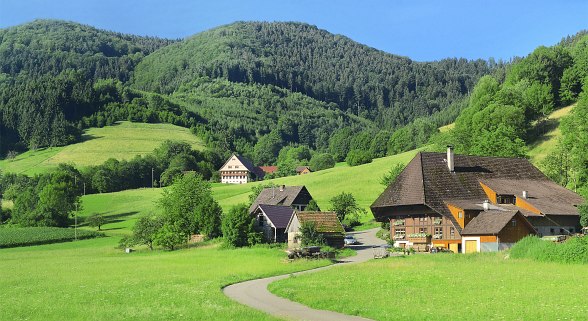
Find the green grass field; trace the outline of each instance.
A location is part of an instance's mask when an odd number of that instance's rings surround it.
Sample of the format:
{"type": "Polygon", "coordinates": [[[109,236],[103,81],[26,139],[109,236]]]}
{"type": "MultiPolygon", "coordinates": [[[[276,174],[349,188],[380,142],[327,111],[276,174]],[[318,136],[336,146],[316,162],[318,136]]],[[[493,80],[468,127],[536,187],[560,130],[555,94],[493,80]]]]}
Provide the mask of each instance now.
{"type": "MultiPolygon", "coordinates": [[[[327,210],[330,205],[329,200],[334,196],[342,192],[352,193],[361,207],[368,209],[371,204],[386,187],[380,184],[381,178],[397,163],[407,164],[418,151],[411,151],[397,155],[374,159],[372,163],[351,167],[344,163],[339,164],[333,168],[304,175],[279,178],[271,180],[274,184],[292,186],[305,185],[322,209],[327,210]]],[[[236,204],[248,202],[248,196],[253,185],[269,183],[269,181],[264,181],[241,185],[213,184],[213,195],[225,210],[236,204]]]]}
{"type": "Polygon", "coordinates": [[[284,254],[280,249],[254,248],[223,250],[215,245],[185,249],[173,252],[145,250],[128,254],[114,248],[118,239],[114,236],[96,239],[58,244],[0,250],[0,269],[2,273],[0,280],[0,319],[5,320],[207,320],[276,320],[266,315],[236,303],[225,296],[221,291],[222,286],[248,279],[287,273],[329,264],[326,260],[289,262],[284,259],[284,254]]]}
{"type": "Polygon", "coordinates": [[[48,169],[56,167],[59,163],[72,163],[80,167],[101,164],[109,158],[115,158],[120,160],[133,158],[137,155],[144,155],[151,152],[166,140],[175,140],[187,142],[195,149],[204,149],[202,142],[187,129],[169,124],[149,124],[141,123],[121,122],[114,126],[107,126],[103,128],[93,128],[86,130],[83,137],[84,141],[79,143],[66,146],[41,149],[24,153],[11,160],[0,161],[0,169],[7,172],[21,173],[31,175],[44,172],[48,169]]]}
{"type": "MultiPolygon", "coordinates": [[[[288,177],[272,180],[275,184],[296,185],[305,185],[323,210],[330,207],[329,199],[342,192],[351,192],[361,206],[369,210],[369,206],[385,188],[380,182],[381,177],[392,167],[398,163],[406,163],[414,157],[416,150],[402,154],[376,159],[372,163],[353,167],[342,164],[334,168],[305,175],[288,177]]],[[[143,215],[158,212],[157,200],[161,197],[162,189],[156,188],[140,189],[111,193],[89,195],[82,197],[82,207],[80,211],[80,222],[83,228],[83,218],[95,213],[104,215],[111,222],[101,227],[108,235],[117,235],[129,233],[136,219],[143,215]]],[[[235,205],[241,203],[247,203],[252,185],[268,183],[264,181],[241,185],[232,185],[216,183],[212,186],[213,195],[225,212],[235,205]]],[[[365,222],[374,219],[368,210],[368,216],[361,219],[365,222]]]]}
{"type": "Polygon", "coordinates": [[[570,113],[574,106],[573,105],[557,110],[548,116],[548,120],[551,124],[550,123],[550,128],[543,136],[538,138],[534,143],[529,146],[529,155],[533,163],[536,164],[540,163],[546,156],[554,150],[556,146],[558,141],[562,136],[559,126],[559,124],[562,118],[570,113]]]}
{"type": "Polygon", "coordinates": [[[270,284],[269,290],[279,295],[315,308],[332,310],[379,320],[585,320],[588,312],[584,294],[588,286],[588,278],[578,276],[588,274],[588,265],[568,265],[553,263],[541,263],[525,260],[505,259],[502,253],[467,255],[423,255],[375,260],[362,264],[336,267],[328,270],[287,279],[270,284]]]}

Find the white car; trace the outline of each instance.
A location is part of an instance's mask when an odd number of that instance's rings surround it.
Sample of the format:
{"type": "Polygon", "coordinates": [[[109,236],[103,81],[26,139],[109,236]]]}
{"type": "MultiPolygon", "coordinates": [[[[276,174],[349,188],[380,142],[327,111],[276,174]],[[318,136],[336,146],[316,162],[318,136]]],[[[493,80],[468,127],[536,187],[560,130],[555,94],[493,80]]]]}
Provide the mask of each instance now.
{"type": "Polygon", "coordinates": [[[351,235],[346,235],[344,239],[344,244],[347,245],[354,245],[359,243],[355,238],[355,237],[351,235]]]}

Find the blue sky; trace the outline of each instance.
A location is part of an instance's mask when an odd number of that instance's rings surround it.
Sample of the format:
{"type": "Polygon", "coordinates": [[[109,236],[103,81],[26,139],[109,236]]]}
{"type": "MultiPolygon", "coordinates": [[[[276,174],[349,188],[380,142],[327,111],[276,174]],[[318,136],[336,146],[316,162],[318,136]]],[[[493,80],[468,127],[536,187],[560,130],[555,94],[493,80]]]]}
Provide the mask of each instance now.
{"type": "Polygon", "coordinates": [[[221,25],[237,21],[259,20],[270,21],[300,21],[315,25],[330,32],[345,35],[359,42],[390,53],[399,54],[420,61],[428,61],[451,57],[508,59],[515,56],[524,56],[540,45],[553,45],[563,37],[588,28],[588,0],[550,1],[482,1],[478,0],[460,1],[447,0],[421,1],[416,0],[332,1],[236,1],[214,0],[205,1],[101,0],[0,0],[0,28],[17,25],[39,18],[51,18],[69,20],[119,32],[173,38],[182,38],[221,25]]]}

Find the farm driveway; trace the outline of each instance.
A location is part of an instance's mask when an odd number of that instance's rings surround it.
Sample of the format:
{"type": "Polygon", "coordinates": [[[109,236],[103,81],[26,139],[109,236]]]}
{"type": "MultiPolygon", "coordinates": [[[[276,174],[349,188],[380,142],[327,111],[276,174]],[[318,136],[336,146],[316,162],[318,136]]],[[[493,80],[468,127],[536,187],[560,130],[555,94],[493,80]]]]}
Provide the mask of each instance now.
{"type": "MultiPolygon", "coordinates": [[[[275,281],[287,278],[292,274],[287,274],[266,278],[253,280],[235,284],[228,286],[223,289],[224,294],[236,301],[240,303],[265,312],[277,317],[284,318],[290,320],[304,320],[308,321],[315,320],[326,321],[335,320],[339,321],[356,320],[369,320],[369,319],[323,310],[316,310],[303,305],[274,295],[267,290],[267,286],[271,283],[275,281]]],[[[373,257],[373,253],[372,246],[385,244],[386,242],[374,236],[379,229],[372,229],[352,233],[361,244],[351,247],[357,250],[357,255],[352,257],[347,258],[337,264],[296,273],[292,275],[297,275],[316,272],[344,264],[358,263],[367,261],[373,257]]]]}

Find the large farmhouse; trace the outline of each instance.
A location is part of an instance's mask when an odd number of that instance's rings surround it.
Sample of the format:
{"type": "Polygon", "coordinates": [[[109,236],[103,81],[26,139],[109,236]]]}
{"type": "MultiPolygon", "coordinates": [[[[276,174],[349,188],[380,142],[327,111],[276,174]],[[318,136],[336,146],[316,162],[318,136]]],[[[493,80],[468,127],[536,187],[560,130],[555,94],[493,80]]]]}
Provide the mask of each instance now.
{"type": "Polygon", "coordinates": [[[232,154],[232,155],[220,169],[221,183],[232,184],[244,184],[256,180],[264,178],[264,172],[258,167],[254,166],[252,162],[247,159],[246,158],[236,154],[232,154]]]}
{"type": "Polygon", "coordinates": [[[445,247],[457,252],[493,251],[508,248],[527,234],[554,235],[579,232],[579,215],[577,206],[584,201],[579,195],[560,186],[550,180],[526,159],[455,155],[449,146],[447,153],[419,152],[398,177],[376,200],[371,207],[374,217],[381,222],[390,222],[390,233],[397,246],[423,248],[434,246],[445,247]]]}

